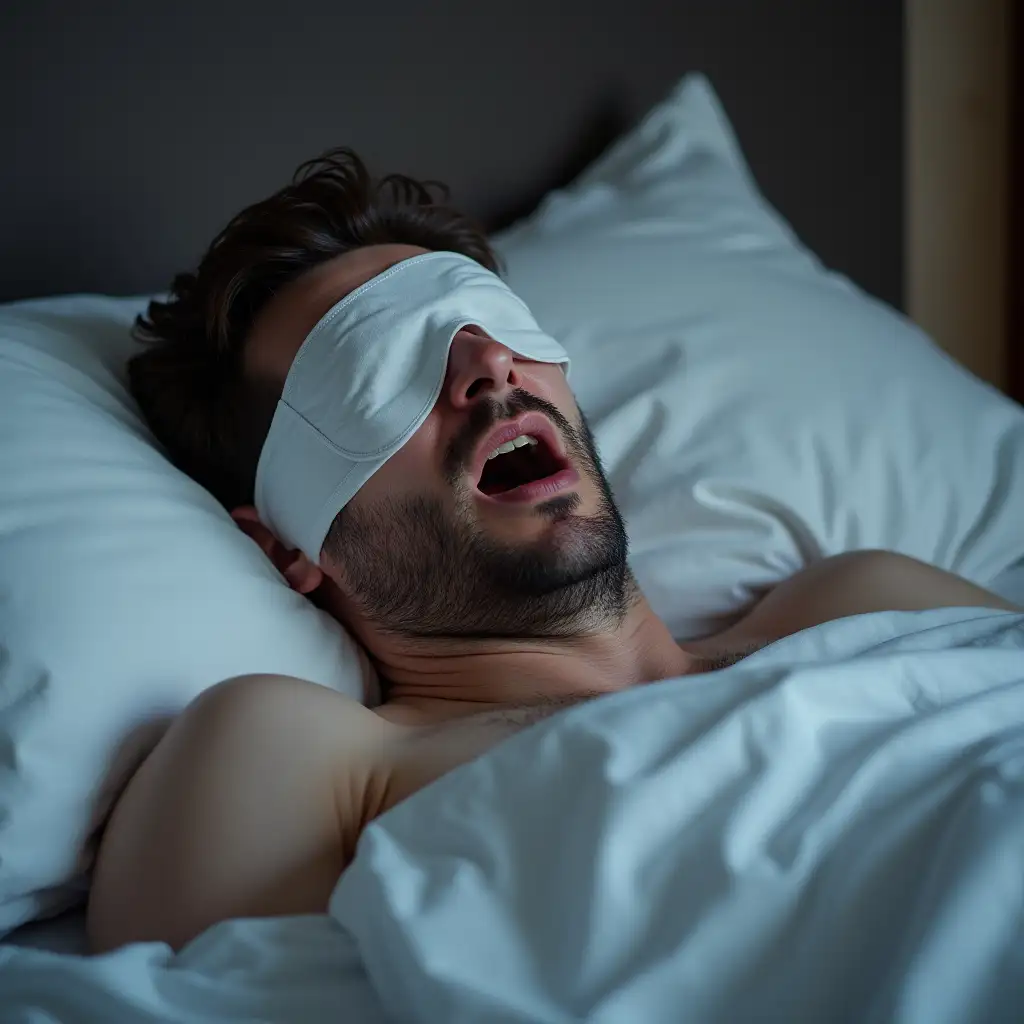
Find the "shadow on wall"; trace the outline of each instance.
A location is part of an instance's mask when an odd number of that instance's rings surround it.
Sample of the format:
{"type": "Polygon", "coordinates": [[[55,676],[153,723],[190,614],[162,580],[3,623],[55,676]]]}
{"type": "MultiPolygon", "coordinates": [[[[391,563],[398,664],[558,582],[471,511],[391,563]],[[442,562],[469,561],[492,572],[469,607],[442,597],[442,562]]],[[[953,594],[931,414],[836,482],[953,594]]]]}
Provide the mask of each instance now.
{"type": "Polygon", "coordinates": [[[633,125],[623,102],[610,96],[603,100],[581,126],[578,138],[572,146],[554,165],[546,186],[534,188],[512,203],[498,209],[484,224],[490,233],[496,233],[508,227],[534,210],[548,191],[566,186],[633,125]]]}

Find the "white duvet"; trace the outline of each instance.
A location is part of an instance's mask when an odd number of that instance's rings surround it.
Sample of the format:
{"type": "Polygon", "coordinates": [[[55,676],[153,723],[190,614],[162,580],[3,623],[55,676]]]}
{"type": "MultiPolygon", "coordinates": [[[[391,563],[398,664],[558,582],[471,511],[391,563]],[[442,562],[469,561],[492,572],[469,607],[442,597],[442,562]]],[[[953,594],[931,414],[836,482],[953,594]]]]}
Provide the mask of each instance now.
{"type": "Polygon", "coordinates": [[[161,944],[140,944],[94,960],[8,947],[0,949],[0,1021],[148,1021],[431,1022],[656,1024],[660,1022],[1019,1022],[1024,1020],[1024,615],[965,608],[918,613],[880,613],[839,620],[777,642],[728,670],[645,686],[578,706],[534,726],[407,800],[372,825],[332,896],[329,915],[225,923],[207,932],[175,957],[161,944]]]}

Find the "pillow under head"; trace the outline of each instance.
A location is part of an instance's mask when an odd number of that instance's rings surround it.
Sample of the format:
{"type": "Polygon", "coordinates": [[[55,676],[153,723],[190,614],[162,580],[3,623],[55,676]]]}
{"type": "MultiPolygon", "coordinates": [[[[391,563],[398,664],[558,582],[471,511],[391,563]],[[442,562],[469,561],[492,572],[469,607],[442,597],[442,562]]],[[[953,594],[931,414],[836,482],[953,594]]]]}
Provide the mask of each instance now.
{"type": "Polygon", "coordinates": [[[125,385],[125,360],[137,348],[127,331],[145,301],[81,296],[11,304],[0,309],[0,931],[63,908],[81,896],[93,853],[91,838],[128,774],[171,717],[207,687],[238,674],[270,671],[302,676],[360,699],[375,699],[375,680],[364,655],[337,623],[290,589],[267,559],[210,494],[168,463],[143,421],[125,385]]]}

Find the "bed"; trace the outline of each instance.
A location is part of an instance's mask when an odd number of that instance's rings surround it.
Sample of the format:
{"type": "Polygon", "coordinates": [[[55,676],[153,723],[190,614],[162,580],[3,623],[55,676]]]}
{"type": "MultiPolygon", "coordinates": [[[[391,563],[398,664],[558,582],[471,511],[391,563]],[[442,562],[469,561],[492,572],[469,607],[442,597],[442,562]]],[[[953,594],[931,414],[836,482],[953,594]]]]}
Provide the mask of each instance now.
{"type": "Polygon", "coordinates": [[[999,330],[937,338],[953,360],[898,312],[939,309],[919,267],[935,237],[907,228],[905,57],[919,27],[894,4],[638,3],[620,10],[483,12],[469,4],[382,14],[315,3],[294,18],[190,3],[148,8],[40,4],[0,13],[0,51],[13,88],[3,96],[10,159],[0,171],[0,472],[0,730],[6,750],[0,787],[0,1020],[304,1020],[628,1021],[694,1019],[1014,1020],[1020,1002],[1021,750],[1024,727],[1024,616],[971,611],[867,615],[775,645],[687,690],[674,680],[555,716],[399,807],[371,831],[323,916],[221,924],[176,956],[155,942],[87,958],[81,905],[98,830],[118,790],[170,717],[206,686],[241,671],[279,671],[313,679],[374,704],[377,681],[356,645],[259,562],[209,494],[171,470],[134,410],[123,379],[130,321],[238,208],[281,185],[299,162],[334,144],[352,145],[378,168],[440,179],[493,231],[511,283],[579,362],[578,385],[626,511],[638,575],[678,638],[727,623],[770,585],[821,555],[880,546],[930,560],[1024,604],[1024,418],[999,330]],[[143,592],[180,617],[183,643],[138,610],[143,592]],[[197,589],[188,558],[214,566],[223,584],[197,589]],[[672,806],[676,827],[654,828],[651,807],[672,806]],[[957,941],[957,921],[976,929],[972,955],[957,941]],[[678,784],[696,773],[708,780],[702,795],[678,784]],[[225,624],[222,609],[242,603],[247,615],[225,624]],[[570,793],[587,794],[588,815],[573,811],[570,793]],[[138,554],[172,552],[139,571],[138,554]]]}

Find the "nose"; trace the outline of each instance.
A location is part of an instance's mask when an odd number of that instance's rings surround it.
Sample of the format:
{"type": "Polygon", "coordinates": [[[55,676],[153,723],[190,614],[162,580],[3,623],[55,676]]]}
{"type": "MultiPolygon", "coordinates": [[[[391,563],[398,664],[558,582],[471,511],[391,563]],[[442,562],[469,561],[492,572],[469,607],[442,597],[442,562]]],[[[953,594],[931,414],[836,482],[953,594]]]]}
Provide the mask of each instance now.
{"type": "Polygon", "coordinates": [[[466,326],[457,333],[450,348],[445,388],[452,406],[457,409],[465,409],[483,398],[499,398],[519,386],[518,372],[512,351],[476,326],[466,326]]]}

